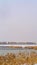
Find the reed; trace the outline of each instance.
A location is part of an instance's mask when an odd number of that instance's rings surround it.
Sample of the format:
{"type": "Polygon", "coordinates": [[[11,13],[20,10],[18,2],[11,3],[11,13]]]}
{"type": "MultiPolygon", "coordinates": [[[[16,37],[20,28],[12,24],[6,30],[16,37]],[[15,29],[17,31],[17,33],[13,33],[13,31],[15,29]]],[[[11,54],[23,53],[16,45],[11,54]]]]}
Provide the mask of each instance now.
{"type": "Polygon", "coordinates": [[[37,53],[31,52],[31,54],[30,55],[26,54],[24,53],[26,52],[21,52],[17,54],[17,55],[12,53],[8,53],[4,56],[0,56],[0,65],[24,65],[26,62],[26,65],[32,65],[36,63],[37,63],[37,53]]]}

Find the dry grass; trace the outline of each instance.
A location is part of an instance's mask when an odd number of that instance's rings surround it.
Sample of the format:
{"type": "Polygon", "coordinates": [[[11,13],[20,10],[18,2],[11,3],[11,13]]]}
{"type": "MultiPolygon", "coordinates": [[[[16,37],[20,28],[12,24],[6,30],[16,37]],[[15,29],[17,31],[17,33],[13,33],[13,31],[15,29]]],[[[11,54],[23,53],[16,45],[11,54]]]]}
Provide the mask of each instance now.
{"type": "MultiPolygon", "coordinates": [[[[11,53],[7,53],[5,56],[0,56],[0,65],[24,65],[26,63],[28,65],[32,65],[37,63],[37,53],[33,52],[32,51],[29,55],[28,53],[26,54],[25,52],[21,52],[16,54],[11,53]]],[[[24,47],[29,49],[33,49],[37,50],[37,46],[33,46],[35,47],[24,47]]],[[[9,48],[19,48],[19,46],[17,47],[12,47],[12,46],[9,48]]],[[[9,47],[9,46],[8,45],[8,47],[9,47]]],[[[22,47],[21,46],[21,48],[22,48],[22,47]]]]}
{"type": "MultiPolygon", "coordinates": [[[[37,50],[37,46],[29,46],[27,47],[28,46],[24,47],[25,48],[29,49],[33,49],[37,50]]],[[[9,48],[24,48],[22,47],[23,46],[18,47],[20,46],[8,46],[9,48]]]]}
{"type": "Polygon", "coordinates": [[[37,50],[37,46],[30,46],[26,47],[23,48],[26,48],[33,49],[37,50]]]}
{"type": "Polygon", "coordinates": [[[31,64],[37,63],[37,54],[33,52],[29,55],[24,54],[26,53],[20,53],[16,55],[11,53],[8,53],[8,54],[4,56],[0,56],[0,65],[21,65],[22,63],[22,65],[26,63],[28,64],[26,65],[30,64],[33,65],[31,64]]]}

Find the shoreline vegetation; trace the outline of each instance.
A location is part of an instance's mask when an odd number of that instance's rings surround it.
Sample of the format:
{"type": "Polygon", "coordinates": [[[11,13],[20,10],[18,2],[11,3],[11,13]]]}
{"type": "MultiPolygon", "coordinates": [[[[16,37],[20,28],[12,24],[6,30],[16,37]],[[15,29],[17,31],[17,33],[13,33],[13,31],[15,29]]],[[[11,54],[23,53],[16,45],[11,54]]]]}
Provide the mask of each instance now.
{"type": "MultiPolygon", "coordinates": [[[[15,54],[14,53],[7,53],[6,55],[3,56],[3,55],[0,55],[0,65],[23,65],[26,64],[26,65],[34,65],[34,64],[37,64],[37,53],[33,51],[33,52],[31,52],[30,54],[29,53],[25,53],[25,52],[19,52],[19,53],[15,54]]],[[[28,47],[23,47],[28,49],[34,49],[37,50],[37,46],[34,46],[34,47],[31,46],[31,47],[28,46],[28,47]]],[[[8,46],[9,48],[20,48],[19,46],[18,47],[16,46],[16,47],[13,46],[8,46]]],[[[21,47],[22,48],[22,47],[21,47]]]]}
{"type": "Polygon", "coordinates": [[[20,53],[16,55],[12,53],[8,53],[4,56],[0,56],[0,65],[22,65],[20,64],[24,65],[25,63],[28,64],[32,64],[30,65],[35,64],[37,64],[37,54],[33,52],[29,55],[24,53],[21,53],[20,51],[20,53]]]}
{"type": "Polygon", "coordinates": [[[24,46],[26,47],[19,46],[21,47],[17,46],[8,46],[8,48],[19,48],[28,49],[32,49],[37,50],[37,46],[24,46]]]}
{"type": "Polygon", "coordinates": [[[11,45],[15,44],[18,45],[16,44],[22,45],[20,44],[27,45],[37,45],[37,43],[33,42],[0,42],[0,46],[2,44],[13,44],[11,45]]]}

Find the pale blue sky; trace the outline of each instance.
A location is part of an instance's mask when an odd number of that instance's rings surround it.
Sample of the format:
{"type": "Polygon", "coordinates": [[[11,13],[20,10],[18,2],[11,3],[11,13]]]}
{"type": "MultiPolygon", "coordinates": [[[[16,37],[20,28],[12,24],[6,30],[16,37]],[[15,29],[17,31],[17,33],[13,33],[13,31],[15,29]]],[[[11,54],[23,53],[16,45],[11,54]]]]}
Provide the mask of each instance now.
{"type": "Polygon", "coordinates": [[[0,41],[28,41],[37,42],[37,0],[0,0],[0,41]]]}

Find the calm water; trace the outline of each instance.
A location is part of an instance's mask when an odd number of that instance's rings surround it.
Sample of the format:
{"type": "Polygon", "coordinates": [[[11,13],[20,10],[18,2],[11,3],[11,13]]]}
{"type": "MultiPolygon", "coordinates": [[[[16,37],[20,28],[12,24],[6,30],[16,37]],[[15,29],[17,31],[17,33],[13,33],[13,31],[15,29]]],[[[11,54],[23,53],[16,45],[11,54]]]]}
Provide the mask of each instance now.
{"type": "Polygon", "coordinates": [[[18,48],[14,49],[16,48],[12,48],[4,47],[0,47],[0,55],[4,55],[8,53],[16,53],[14,54],[21,52],[29,53],[34,52],[36,52],[37,54],[37,50],[30,49],[26,49],[20,48],[21,49],[18,48]]]}

